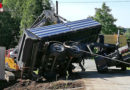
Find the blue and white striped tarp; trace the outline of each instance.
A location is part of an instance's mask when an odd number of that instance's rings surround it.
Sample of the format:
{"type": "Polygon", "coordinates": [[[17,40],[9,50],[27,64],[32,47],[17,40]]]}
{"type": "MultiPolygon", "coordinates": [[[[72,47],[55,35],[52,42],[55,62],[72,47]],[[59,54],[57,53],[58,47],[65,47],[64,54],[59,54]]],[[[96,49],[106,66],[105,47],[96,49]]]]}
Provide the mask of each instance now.
{"type": "Polygon", "coordinates": [[[97,22],[91,19],[84,19],[82,20],[74,21],[66,23],[60,24],[51,25],[42,27],[35,28],[31,28],[29,31],[38,37],[41,38],[47,37],[60,34],[70,32],[81,30],[87,30],[87,28],[90,28],[96,26],[100,26],[100,23],[97,22]]]}

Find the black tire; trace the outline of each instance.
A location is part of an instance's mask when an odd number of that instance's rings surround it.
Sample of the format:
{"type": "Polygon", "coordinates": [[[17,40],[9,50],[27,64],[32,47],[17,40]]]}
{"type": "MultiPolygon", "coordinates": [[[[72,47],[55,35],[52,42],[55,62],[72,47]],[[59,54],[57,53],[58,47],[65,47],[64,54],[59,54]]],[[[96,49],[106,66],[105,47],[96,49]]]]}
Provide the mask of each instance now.
{"type": "Polygon", "coordinates": [[[8,85],[7,81],[3,80],[0,80],[0,86],[1,84],[0,89],[1,90],[2,90],[8,86],[8,85]]]}
{"type": "Polygon", "coordinates": [[[44,73],[44,78],[49,81],[57,80],[56,79],[56,73],[54,72],[48,72],[44,73]]]}
{"type": "Polygon", "coordinates": [[[100,73],[107,73],[108,72],[108,68],[107,67],[103,69],[101,69],[98,67],[97,66],[97,71],[100,73]]]}
{"type": "Polygon", "coordinates": [[[95,62],[97,69],[98,72],[100,73],[104,73],[108,72],[107,60],[104,58],[99,56],[95,58],[95,62]]]}
{"type": "Polygon", "coordinates": [[[126,66],[122,66],[121,69],[121,71],[126,71],[126,66]]]}

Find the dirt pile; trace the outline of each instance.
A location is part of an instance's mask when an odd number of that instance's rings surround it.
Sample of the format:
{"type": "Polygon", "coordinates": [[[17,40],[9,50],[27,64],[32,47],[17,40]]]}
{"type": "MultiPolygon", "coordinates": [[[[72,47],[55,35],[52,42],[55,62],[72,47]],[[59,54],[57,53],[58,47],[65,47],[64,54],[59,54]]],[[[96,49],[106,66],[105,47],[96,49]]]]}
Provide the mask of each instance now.
{"type": "Polygon", "coordinates": [[[76,88],[76,90],[84,90],[84,86],[83,88],[84,84],[85,83],[81,80],[76,80],[72,81],[68,80],[62,80],[50,82],[46,82],[40,83],[34,81],[28,80],[23,80],[19,82],[14,84],[15,85],[13,85],[9,87],[4,89],[5,90],[44,90],[48,89],[52,90],[53,88],[53,90],[58,89],[69,89],[76,88]]]}

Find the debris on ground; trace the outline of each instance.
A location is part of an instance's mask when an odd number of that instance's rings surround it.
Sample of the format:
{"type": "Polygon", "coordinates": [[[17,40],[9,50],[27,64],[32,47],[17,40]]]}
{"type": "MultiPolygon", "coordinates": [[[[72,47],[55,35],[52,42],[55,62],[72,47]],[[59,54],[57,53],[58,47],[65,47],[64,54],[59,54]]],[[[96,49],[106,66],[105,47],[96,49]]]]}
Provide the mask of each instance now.
{"type": "Polygon", "coordinates": [[[35,81],[27,80],[22,80],[21,82],[14,84],[14,85],[4,89],[5,90],[44,90],[48,89],[52,90],[59,89],[71,89],[80,90],[84,90],[84,86],[83,88],[84,84],[84,81],[82,80],[62,80],[50,82],[47,82],[39,83],[35,81]]]}

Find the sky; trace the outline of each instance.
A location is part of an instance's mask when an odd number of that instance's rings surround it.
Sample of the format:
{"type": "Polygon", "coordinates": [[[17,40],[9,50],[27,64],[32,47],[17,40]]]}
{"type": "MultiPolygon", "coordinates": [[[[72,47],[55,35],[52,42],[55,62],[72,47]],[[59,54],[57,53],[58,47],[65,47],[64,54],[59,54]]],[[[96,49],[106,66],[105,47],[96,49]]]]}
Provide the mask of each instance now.
{"type": "MultiPolygon", "coordinates": [[[[87,18],[89,16],[94,16],[95,14],[95,8],[101,8],[103,2],[105,2],[107,6],[110,6],[108,7],[112,10],[111,13],[117,21],[114,23],[118,26],[121,26],[126,28],[130,28],[130,0],[57,0],[59,4],[59,15],[65,18],[70,21],[73,21],[87,18]]],[[[55,5],[56,0],[52,0],[53,4],[55,5]]]]}

